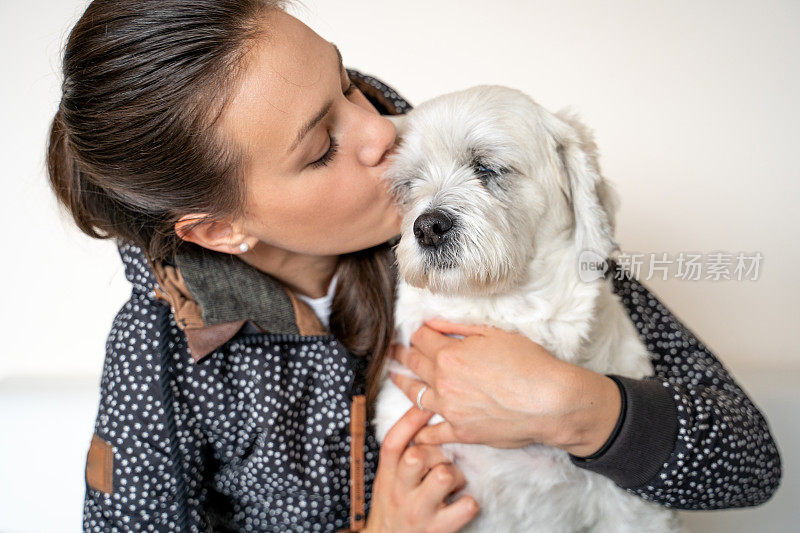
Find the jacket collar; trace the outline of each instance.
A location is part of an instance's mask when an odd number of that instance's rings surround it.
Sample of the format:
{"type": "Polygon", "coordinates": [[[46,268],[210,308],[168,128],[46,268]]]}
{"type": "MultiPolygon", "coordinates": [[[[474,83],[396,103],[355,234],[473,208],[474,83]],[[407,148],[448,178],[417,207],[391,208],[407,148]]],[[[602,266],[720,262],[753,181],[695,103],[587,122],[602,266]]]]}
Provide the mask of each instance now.
{"type": "Polygon", "coordinates": [[[275,277],[259,270],[233,255],[218,252],[187,242],[174,255],[171,262],[161,262],[151,265],[157,284],[154,288],[154,296],[170,304],[179,327],[184,331],[193,359],[198,361],[228,341],[247,323],[261,333],[306,335],[329,335],[328,329],[320,322],[312,308],[275,277]]]}
{"type": "MultiPolygon", "coordinates": [[[[171,306],[176,322],[186,335],[188,347],[194,361],[198,362],[231,339],[243,328],[256,332],[308,336],[330,334],[310,306],[276,278],[257,269],[233,255],[216,252],[188,242],[184,243],[171,260],[151,265],[139,247],[127,242],[117,242],[119,251],[125,265],[126,278],[133,284],[134,292],[163,300],[171,306]]],[[[348,68],[349,77],[381,114],[393,115],[406,113],[412,106],[390,87],[376,78],[348,68]]]]}

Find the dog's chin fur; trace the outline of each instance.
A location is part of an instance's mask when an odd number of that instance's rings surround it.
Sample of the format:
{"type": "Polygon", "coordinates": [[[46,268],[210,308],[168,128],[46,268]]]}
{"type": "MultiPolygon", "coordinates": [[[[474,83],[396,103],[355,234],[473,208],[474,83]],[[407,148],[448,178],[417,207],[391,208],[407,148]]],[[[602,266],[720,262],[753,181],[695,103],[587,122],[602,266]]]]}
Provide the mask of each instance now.
{"type": "MultiPolygon", "coordinates": [[[[640,378],[654,373],[647,351],[607,278],[582,282],[578,268],[578,256],[587,249],[605,259],[617,249],[613,236],[616,196],[597,167],[596,148],[588,130],[576,118],[563,111],[552,115],[520,91],[500,86],[479,86],[431,99],[395,121],[401,141],[386,175],[392,192],[404,211],[401,239],[395,248],[400,277],[395,312],[395,340],[408,347],[411,336],[427,318],[438,317],[457,323],[490,325],[524,334],[558,358],[600,372],[640,378]],[[453,219],[452,233],[439,249],[423,248],[414,236],[414,223],[421,214],[437,208],[453,219]],[[477,153],[482,167],[490,164],[507,171],[495,181],[478,180],[471,162],[477,153]]],[[[676,513],[626,492],[604,476],[574,466],[564,450],[537,444],[518,449],[499,449],[475,444],[445,443],[441,449],[464,473],[468,483],[448,501],[471,493],[482,510],[462,531],[570,532],[575,531],[682,531],[676,513]]],[[[388,370],[417,377],[392,358],[384,367],[373,421],[379,441],[413,404],[387,376],[388,370]]],[[[429,426],[444,420],[436,413],[428,422],[429,426]]]]}

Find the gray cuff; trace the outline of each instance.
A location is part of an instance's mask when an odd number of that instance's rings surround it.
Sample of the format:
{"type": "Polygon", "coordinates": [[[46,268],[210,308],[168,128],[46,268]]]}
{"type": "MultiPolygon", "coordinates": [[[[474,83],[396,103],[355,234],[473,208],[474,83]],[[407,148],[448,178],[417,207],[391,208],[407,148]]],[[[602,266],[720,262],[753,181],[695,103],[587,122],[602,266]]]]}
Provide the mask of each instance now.
{"type": "Polygon", "coordinates": [[[623,402],[625,409],[621,414],[617,429],[597,454],[583,458],[570,454],[570,460],[577,466],[600,474],[609,478],[622,488],[630,488],[645,484],[657,474],[674,450],[678,428],[678,419],[676,406],[669,390],[656,378],[649,377],[637,379],[608,374],[619,386],[624,395],[623,402]]]}

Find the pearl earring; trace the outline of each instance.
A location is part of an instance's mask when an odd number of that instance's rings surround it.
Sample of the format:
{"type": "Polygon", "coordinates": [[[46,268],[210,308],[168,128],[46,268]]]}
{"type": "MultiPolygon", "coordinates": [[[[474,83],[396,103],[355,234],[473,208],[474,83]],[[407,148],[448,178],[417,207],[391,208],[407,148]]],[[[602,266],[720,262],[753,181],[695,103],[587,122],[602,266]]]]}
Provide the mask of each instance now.
{"type": "Polygon", "coordinates": [[[242,242],[239,246],[240,251],[242,252],[246,252],[249,250],[249,246],[246,242],[242,242]]]}

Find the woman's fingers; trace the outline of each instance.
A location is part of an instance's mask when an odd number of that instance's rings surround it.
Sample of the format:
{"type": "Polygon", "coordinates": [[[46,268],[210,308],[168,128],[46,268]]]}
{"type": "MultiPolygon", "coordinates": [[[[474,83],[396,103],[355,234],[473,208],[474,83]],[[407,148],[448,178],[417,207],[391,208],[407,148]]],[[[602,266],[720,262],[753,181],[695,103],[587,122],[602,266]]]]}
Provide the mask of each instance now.
{"type": "Polygon", "coordinates": [[[424,426],[433,415],[433,411],[421,410],[413,405],[388,431],[381,445],[381,460],[385,462],[385,466],[394,474],[401,456],[408,446],[410,442],[420,428],[424,426]]]}
{"type": "Polygon", "coordinates": [[[433,467],[440,463],[450,463],[439,446],[423,445],[414,445],[407,448],[400,460],[395,474],[397,478],[403,485],[407,491],[411,491],[419,485],[423,479],[433,467]]]}
{"type": "Polygon", "coordinates": [[[427,502],[431,512],[440,508],[449,494],[458,490],[464,486],[466,482],[463,472],[455,465],[451,463],[438,463],[431,468],[420,485],[418,490],[422,501],[427,502]]]}
{"type": "Polygon", "coordinates": [[[447,420],[439,423],[421,428],[412,440],[415,445],[431,444],[429,445],[437,445],[448,442],[464,442],[464,440],[456,437],[454,433],[452,425],[447,420]]]}
{"type": "Polygon", "coordinates": [[[439,445],[409,445],[416,434],[429,420],[433,412],[412,407],[390,429],[382,443],[377,473],[373,486],[373,505],[367,521],[367,530],[380,530],[386,529],[411,532],[434,531],[441,533],[456,533],[478,513],[477,502],[471,497],[465,496],[450,504],[446,501],[448,496],[464,487],[466,480],[461,470],[449,461],[439,445]]]}
{"type": "MultiPolygon", "coordinates": [[[[391,372],[389,375],[392,381],[410,400],[416,404],[417,395],[426,385],[425,383],[412,377],[391,372]]],[[[438,412],[438,400],[434,388],[428,387],[423,394],[421,401],[422,406],[426,412],[438,412]]]]}
{"type": "Polygon", "coordinates": [[[439,463],[430,470],[417,490],[418,505],[423,515],[433,516],[431,531],[454,532],[459,530],[477,515],[479,509],[478,504],[472,496],[465,495],[454,502],[447,505],[447,496],[463,488],[466,482],[464,474],[458,467],[451,463],[439,463]]]}
{"type": "Polygon", "coordinates": [[[406,347],[396,344],[392,356],[419,377],[423,381],[427,383],[433,383],[435,376],[435,365],[433,360],[414,346],[406,347]]]}
{"type": "Polygon", "coordinates": [[[456,501],[441,509],[437,514],[433,521],[431,530],[435,531],[458,531],[473,519],[478,513],[480,509],[476,501],[472,496],[464,495],[456,501]]]}

